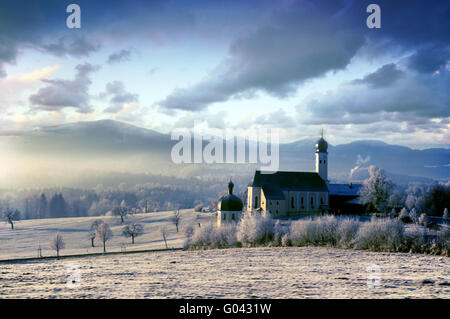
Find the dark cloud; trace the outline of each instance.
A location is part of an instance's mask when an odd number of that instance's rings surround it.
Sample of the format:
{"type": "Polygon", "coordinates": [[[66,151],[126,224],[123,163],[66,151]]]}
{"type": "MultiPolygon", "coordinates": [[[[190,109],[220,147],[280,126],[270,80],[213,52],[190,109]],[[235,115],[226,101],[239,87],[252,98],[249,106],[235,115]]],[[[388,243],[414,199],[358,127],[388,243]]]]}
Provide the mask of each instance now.
{"type": "Polygon", "coordinates": [[[48,52],[57,56],[62,56],[67,55],[75,57],[86,57],[100,48],[100,44],[98,42],[94,42],[87,40],[87,38],[83,36],[76,35],[74,36],[63,36],[57,39],[56,41],[48,43],[41,43],[40,49],[44,50],[48,52]]]}
{"type": "Polygon", "coordinates": [[[359,84],[367,84],[374,88],[379,87],[387,87],[393,84],[403,75],[403,71],[399,70],[394,62],[383,66],[374,72],[368,75],[361,79],[354,80],[352,83],[359,84]]]}
{"type": "Polygon", "coordinates": [[[79,113],[88,113],[92,111],[89,102],[90,98],[89,93],[89,87],[91,83],[90,77],[91,73],[97,71],[99,67],[87,63],[77,65],[75,69],[77,72],[73,80],[55,79],[47,79],[42,81],[48,85],[40,89],[39,89],[37,93],[30,96],[29,99],[30,103],[40,109],[51,111],[59,111],[68,107],[76,108],[79,113]]]}
{"type": "Polygon", "coordinates": [[[434,47],[419,48],[409,59],[409,67],[423,73],[428,73],[430,74],[436,71],[444,68],[446,64],[450,61],[450,45],[445,48],[433,46],[434,47]]]}
{"type": "Polygon", "coordinates": [[[331,16],[329,11],[325,8],[318,8],[309,3],[298,7],[292,12],[277,14],[271,22],[248,35],[242,36],[234,40],[230,48],[229,57],[205,79],[194,86],[176,90],[160,103],[163,107],[187,110],[200,110],[215,102],[225,101],[233,96],[257,90],[263,90],[275,96],[283,97],[295,91],[298,85],[311,78],[322,76],[328,71],[342,69],[346,67],[350,60],[364,43],[364,35],[344,19],[331,16]]]}
{"type": "Polygon", "coordinates": [[[110,55],[109,56],[107,62],[109,64],[120,63],[118,62],[129,61],[131,58],[131,49],[125,50],[127,49],[122,49],[121,51],[115,52],[110,55]]]}
{"type": "Polygon", "coordinates": [[[133,94],[126,91],[124,84],[120,81],[114,81],[106,84],[106,92],[102,93],[101,96],[109,98],[110,106],[104,110],[108,113],[116,113],[122,110],[125,103],[137,102],[139,97],[138,94],[133,94]]]}
{"type": "MultiPolygon", "coordinates": [[[[370,81],[354,81],[342,85],[335,90],[308,97],[297,108],[305,123],[314,124],[365,124],[385,121],[406,122],[411,124],[420,123],[428,123],[429,119],[450,117],[450,111],[448,107],[450,100],[447,90],[450,84],[449,74],[442,74],[437,76],[425,75],[411,71],[406,73],[395,82],[387,86],[379,86],[374,88],[370,81]],[[304,117],[305,108],[310,114],[309,118],[304,117]]],[[[371,75],[379,74],[380,69],[365,78],[372,79],[371,75]]]]}
{"type": "MultiPolygon", "coordinates": [[[[446,2],[431,1],[426,3],[414,0],[405,3],[398,1],[378,1],[382,11],[382,29],[369,29],[365,26],[367,15],[366,8],[372,1],[349,1],[320,2],[303,1],[292,4],[287,10],[279,10],[271,20],[267,21],[253,32],[241,35],[232,42],[229,52],[229,57],[203,80],[189,87],[176,89],[159,104],[164,107],[169,108],[195,111],[204,109],[210,104],[224,101],[247,92],[251,93],[260,90],[276,96],[283,97],[294,91],[307,80],[319,77],[330,71],[341,70],[349,64],[352,58],[363,52],[368,53],[374,57],[395,49],[403,53],[416,52],[411,59],[410,67],[420,71],[430,70],[442,67],[448,54],[450,10],[450,4],[446,2]],[[371,43],[371,50],[362,50],[371,43]]],[[[401,75],[401,71],[389,65],[370,78],[361,80],[371,82],[374,87],[388,85],[401,75]]]]}
{"type": "Polygon", "coordinates": [[[156,43],[160,43],[167,39],[174,39],[176,34],[183,34],[195,25],[195,19],[192,13],[185,9],[190,7],[180,1],[181,7],[176,7],[177,1],[166,1],[162,0],[148,1],[142,1],[138,0],[131,3],[120,0],[102,1],[80,0],[76,2],[81,8],[82,29],[68,29],[66,25],[66,8],[71,2],[56,0],[2,0],[0,4],[0,77],[4,77],[6,73],[4,69],[5,64],[14,63],[18,53],[23,48],[32,48],[59,56],[85,57],[98,49],[103,41],[111,40],[130,39],[134,37],[144,37],[156,43]]]}

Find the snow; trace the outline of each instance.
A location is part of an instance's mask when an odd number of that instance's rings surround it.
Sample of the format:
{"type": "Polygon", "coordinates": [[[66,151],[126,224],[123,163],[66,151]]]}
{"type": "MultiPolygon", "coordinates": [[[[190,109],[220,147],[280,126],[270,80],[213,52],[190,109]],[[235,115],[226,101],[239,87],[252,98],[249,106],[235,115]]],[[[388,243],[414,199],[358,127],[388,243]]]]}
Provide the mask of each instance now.
{"type": "MultiPolygon", "coordinates": [[[[184,251],[169,251],[92,256],[0,263],[0,298],[407,298],[450,298],[450,263],[448,257],[417,254],[385,253],[317,247],[263,247],[259,248],[238,248],[218,250],[184,251]],[[366,268],[374,265],[380,268],[380,285],[375,288],[370,288],[367,281],[369,274],[366,268]],[[80,288],[68,288],[69,266],[80,271],[80,288]]],[[[169,231],[168,242],[169,247],[181,247],[185,238],[181,231],[186,224],[196,227],[215,221],[215,214],[181,210],[180,232],[176,233],[175,226],[169,221],[174,212],[163,212],[135,215],[125,221],[135,221],[143,224],[145,233],[131,246],[131,239],[121,236],[120,218],[111,216],[33,220],[17,221],[15,230],[11,230],[6,223],[0,223],[0,259],[27,257],[36,257],[39,242],[44,256],[55,256],[55,252],[49,249],[49,243],[56,232],[62,234],[67,247],[59,253],[63,255],[102,252],[102,247],[98,242],[95,248],[91,248],[87,233],[93,221],[101,219],[110,224],[115,236],[107,245],[107,252],[166,248],[159,230],[160,226],[167,225],[169,231]]]]}
{"type": "Polygon", "coordinates": [[[414,254],[392,253],[380,253],[319,247],[266,247],[262,248],[240,248],[219,250],[154,252],[120,255],[110,255],[10,263],[0,265],[0,298],[404,298],[408,297],[433,298],[450,298],[449,274],[450,266],[448,257],[414,254]],[[375,264],[381,269],[379,286],[371,289],[367,283],[368,276],[367,267],[375,264]],[[69,288],[66,283],[69,275],[67,271],[69,266],[80,267],[80,288],[69,288]]]}
{"type": "Polygon", "coordinates": [[[165,245],[159,230],[160,226],[167,225],[169,233],[167,242],[169,247],[182,247],[185,238],[181,231],[186,224],[198,228],[198,223],[205,224],[216,221],[215,213],[199,213],[190,209],[186,210],[180,210],[181,220],[178,234],[174,224],[169,220],[173,215],[173,211],[161,212],[155,212],[144,214],[137,214],[126,218],[123,225],[120,224],[120,217],[115,216],[84,217],[25,220],[16,222],[14,231],[10,229],[10,225],[4,222],[0,222],[0,260],[18,258],[37,257],[39,244],[42,247],[42,256],[55,256],[56,252],[49,248],[50,243],[57,231],[62,235],[66,248],[60,251],[60,256],[73,254],[100,253],[104,250],[100,242],[95,243],[96,247],[92,248],[88,235],[92,223],[96,220],[102,220],[110,225],[114,235],[111,241],[107,242],[106,248],[108,252],[128,250],[164,249],[165,245]],[[122,236],[122,232],[125,222],[135,221],[144,225],[144,235],[135,238],[135,244],[131,246],[131,239],[122,236]]]}

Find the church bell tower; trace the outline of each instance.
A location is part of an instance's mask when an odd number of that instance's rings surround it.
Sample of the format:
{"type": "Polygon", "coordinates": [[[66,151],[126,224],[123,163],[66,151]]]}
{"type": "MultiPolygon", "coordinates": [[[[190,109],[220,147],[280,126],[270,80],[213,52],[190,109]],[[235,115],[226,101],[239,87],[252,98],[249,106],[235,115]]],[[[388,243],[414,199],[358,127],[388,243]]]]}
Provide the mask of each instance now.
{"type": "Polygon", "coordinates": [[[328,144],[323,137],[323,129],[322,131],[321,138],[317,141],[315,145],[316,149],[315,156],[315,165],[316,171],[323,180],[328,184],[328,170],[327,168],[328,164],[328,160],[327,156],[328,156],[327,150],[328,148],[328,144]]]}

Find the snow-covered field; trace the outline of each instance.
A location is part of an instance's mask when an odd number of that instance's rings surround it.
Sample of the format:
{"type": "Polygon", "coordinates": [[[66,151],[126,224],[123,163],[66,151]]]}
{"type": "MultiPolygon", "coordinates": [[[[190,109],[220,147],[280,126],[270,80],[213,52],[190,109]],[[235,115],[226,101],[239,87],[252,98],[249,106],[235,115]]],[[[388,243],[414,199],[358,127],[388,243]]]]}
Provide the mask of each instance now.
{"type": "Polygon", "coordinates": [[[181,220],[179,228],[180,232],[176,232],[175,225],[169,220],[173,215],[173,211],[133,215],[126,218],[124,222],[135,221],[144,224],[144,235],[135,238],[135,244],[131,246],[131,239],[121,235],[124,225],[120,225],[120,218],[116,216],[84,217],[72,218],[61,218],[19,221],[15,223],[15,229],[11,230],[9,224],[3,221],[0,222],[0,260],[15,258],[37,257],[39,245],[41,247],[43,256],[55,256],[56,253],[49,248],[52,237],[58,232],[62,235],[66,248],[61,251],[61,255],[96,253],[103,252],[102,243],[96,243],[96,247],[92,247],[87,235],[91,225],[96,220],[103,220],[109,224],[114,235],[113,239],[107,242],[107,252],[136,250],[159,249],[165,248],[165,243],[159,231],[160,226],[167,225],[168,231],[167,243],[169,247],[182,247],[185,237],[180,231],[186,224],[198,228],[198,223],[203,224],[215,221],[215,214],[207,213],[198,213],[191,210],[181,210],[181,220]]]}
{"type": "Polygon", "coordinates": [[[316,247],[288,248],[270,247],[196,251],[174,251],[82,257],[57,260],[35,261],[4,264],[0,264],[0,298],[221,298],[405,298],[409,297],[434,298],[450,298],[450,261],[448,257],[413,254],[393,253],[381,253],[316,247]],[[68,288],[67,281],[72,271],[67,270],[79,268],[80,284],[78,288],[68,288]],[[380,281],[368,281],[376,286],[370,289],[367,281],[373,274],[367,271],[367,266],[376,265],[380,268],[380,281]]]}
{"type": "MultiPolygon", "coordinates": [[[[315,247],[289,248],[281,247],[197,251],[172,251],[105,255],[29,261],[18,261],[11,263],[0,263],[0,298],[204,298],[390,298],[420,297],[429,298],[450,298],[450,261],[448,257],[415,254],[383,253],[315,247]],[[79,288],[68,288],[67,283],[70,273],[69,269],[79,269],[81,279],[79,288]],[[369,288],[367,279],[374,274],[369,272],[367,266],[380,267],[380,278],[379,285],[374,280],[375,288],[369,288]]],[[[135,244],[131,246],[131,240],[121,236],[122,226],[118,217],[94,217],[28,220],[17,222],[16,229],[12,231],[6,223],[0,223],[0,260],[28,257],[35,257],[40,244],[43,256],[54,256],[55,252],[48,248],[52,237],[57,231],[63,236],[66,246],[61,255],[92,253],[102,252],[102,246],[98,243],[92,249],[87,233],[93,221],[101,219],[110,224],[115,236],[107,245],[107,252],[166,248],[158,228],[166,224],[169,230],[168,247],[181,247],[185,238],[181,231],[183,226],[190,225],[194,227],[215,221],[215,214],[199,213],[185,209],[181,213],[180,233],[176,232],[175,226],[169,221],[174,212],[163,212],[135,215],[127,219],[144,224],[145,235],[137,238],[135,244]]]]}

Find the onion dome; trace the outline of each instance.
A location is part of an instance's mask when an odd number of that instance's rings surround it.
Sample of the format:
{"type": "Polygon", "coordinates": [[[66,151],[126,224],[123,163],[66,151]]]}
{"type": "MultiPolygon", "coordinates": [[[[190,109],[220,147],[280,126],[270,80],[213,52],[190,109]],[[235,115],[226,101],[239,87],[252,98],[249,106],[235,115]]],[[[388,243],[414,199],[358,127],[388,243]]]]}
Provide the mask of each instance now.
{"type": "Polygon", "coordinates": [[[316,143],[315,145],[317,153],[318,152],[327,152],[328,147],[328,143],[326,141],[322,136],[316,143]]]}
{"type": "Polygon", "coordinates": [[[221,198],[218,204],[218,210],[221,211],[242,211],[243,207],[243,203],[241,199],[238,197],[232,194],[233,189],[234,185],[230,179],[229,185],[228,183],[229,194],[221,198]]]}

